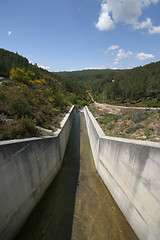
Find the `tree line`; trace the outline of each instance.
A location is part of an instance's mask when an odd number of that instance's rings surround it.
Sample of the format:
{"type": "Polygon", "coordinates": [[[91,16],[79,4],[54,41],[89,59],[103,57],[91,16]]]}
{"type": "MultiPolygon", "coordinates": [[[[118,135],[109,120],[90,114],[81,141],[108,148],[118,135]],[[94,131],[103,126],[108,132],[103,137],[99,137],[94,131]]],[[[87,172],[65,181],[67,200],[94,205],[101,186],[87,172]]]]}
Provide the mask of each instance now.
{"type": "Polygon", "coordinates": [[[23,69],[26,71],[31,71],[35,73],[38,78],[39,73],[40,74],[46,74],[49,76],[54,77],[58,79],[60,78],[54,73],[48,71],[39,67],[38,67],[37,63],[33,64],[29,63],[28,59],[22,56],[17,53],[12,52],[4,49],[0,48],[0,77],[9,77],[11,69],[14,68],[18,68],[23,69]]]}
{"type": "Polygon", "coordinates": [[[88,91],[94,96],[95,100],[102,102],[122,103],[122,104],[126,103],[143,105],[152,106],[160,106],[160,60],[159,62],[151,63],[144,66],[137,67],[133,69],[127,70],[94,70],[70,72],[64,72],[58,73],[62,78],[65,85],[70,91],[83,93],[88,91]]]}
{"type": "Polygon", "coordinates": [[[0,48],[0,77],[9,77],[10,72],[12,68],[18,68],[33,72],[36,76],[37,79],[42,75],[47,77],[47,81],[56,88],[58,85],[53,82],[51,78],[55,78],[59,82],[61,90],[67,93],[68,92],[75,95],[74,100],[76,95],[77,96],[82,99],[86,100],[88,91],[92,94],[95,100],[101,102],[119,103],[126,104],[128,103],[133,104],[139,104],[150,106],[160,106],[160,61],[158,62],[152,63],[132,69],[128,70],[113,70],[109,69],[99,70],[88,70],[68,72],[62,72],[54,73],[38,67],[38,65],[29,63],[28,59],[21,56],[17,53],[14,53],[0,48]]]}

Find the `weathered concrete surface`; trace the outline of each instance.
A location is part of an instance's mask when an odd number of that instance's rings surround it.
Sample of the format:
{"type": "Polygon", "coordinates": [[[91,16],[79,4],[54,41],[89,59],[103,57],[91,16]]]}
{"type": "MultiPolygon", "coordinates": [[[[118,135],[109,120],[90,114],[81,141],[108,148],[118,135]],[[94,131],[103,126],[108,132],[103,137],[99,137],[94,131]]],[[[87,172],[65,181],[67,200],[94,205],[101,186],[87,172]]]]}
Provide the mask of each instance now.
{"type": "Polygon", "coordinates": [[[78,240],[85,240],[89,239],[96,240],[120,240],[124,239],[128,240],[137,239],[135,235],[119,209],[97,173],[95,168],[89,143],[85,121],[83,114],[77,114],[72,129],[62,167],[59,173],[47,191],[44,196],[31,215],[23,228],[15,240],[37,240],[41,239],[46,240],[69,240],[73,239],[78,240]]]}
{"type": "Polygon", "coordinates": [[[97,240],[132,240],[137,238],[133,231],[130,227],[114,200],[100,178],[96,170],[93,159],[88,136],[87,131],[84,115],[81,112],[80,137],[80,171],[78,180],[78,184],[75,204],[73,224],[72,235],[72,239],[77,240],[84,240],[88,239],[97,240]]]}
{"type": "Polygon", "coordinates": [[[94,118],[87,108],[84,109],[90,141],[94,158],[98,172],[126,218],[139,238],[143,240],[159,240],[160,238],[160,165],[160,144],[156,143],[123,139],[111,137],[105,137],[102,131],[94,118]],[[97,149],[95,147],[96,143],[98,143],[97,149]]]}
{"type": "Polygon", "coordinates": [[[22,226],[28,216],[58,172],[60,168],[72,124],[73,119],[76,111],[74,107],[72,108],[63,121],[62,128],[54,137],[33,138],[29,139],[6,141],[2,141],[0,144],[0,240],[7,240],[12,239],[22,226]]]}
{"type": "Polygon", "coordinates": [[[78,114],[77,114],[71,130],[71,132],[67,146],[67,149],[61,169],[54,180],[41,200],[34,210],[24,226],[18,235],[16,240],[37,240],[41,239],[46,240],[63,240],[67,240],[71,239],[73,218],[76,193],[78,181],[80,158],[80,118],[78,114]]]}

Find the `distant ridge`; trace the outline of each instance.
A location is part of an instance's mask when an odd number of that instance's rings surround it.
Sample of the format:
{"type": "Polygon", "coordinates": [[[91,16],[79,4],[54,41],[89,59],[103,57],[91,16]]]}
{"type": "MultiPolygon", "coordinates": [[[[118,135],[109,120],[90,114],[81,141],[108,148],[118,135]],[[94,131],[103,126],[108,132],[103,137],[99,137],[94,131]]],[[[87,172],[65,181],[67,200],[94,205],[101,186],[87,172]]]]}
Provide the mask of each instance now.
{"type": "Polygon", "coordinates": [[[100,69],[86,70],[70,72],[58,72],[57,74],[61,77],[66,86],[70,91],[83,93],[89,91],[97,102],[102,102],[114,104],[135,104],[139,106],[154,107],[160,107],[160,61],[141,66],[132,69],[120,70],[105,69],[101,70],[100,69]]]}

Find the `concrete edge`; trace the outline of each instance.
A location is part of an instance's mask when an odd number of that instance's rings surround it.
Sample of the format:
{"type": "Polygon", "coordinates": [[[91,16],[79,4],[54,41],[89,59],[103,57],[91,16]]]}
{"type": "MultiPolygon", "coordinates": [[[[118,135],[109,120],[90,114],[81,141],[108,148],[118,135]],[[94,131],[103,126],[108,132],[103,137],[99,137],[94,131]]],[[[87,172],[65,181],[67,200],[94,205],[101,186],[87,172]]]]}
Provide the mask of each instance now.
{"type": "Polygon", "coordinates": [[[54,131],[54,136],[44,136],[36,137],[28,138],[18,139],[8,140],[0,141],[0,146],[9,144],[20,143],[34,141],[36,141],[44,139],[48,139],[58,137],[58,136],[61,132],[65,125],[65,124],[67,121],[70,115],[70,114],[74,108],[75,107],[74,104],[66,114],[65,116],[60,123],[60,127],[62,128],[58,129],[55,133],[54,131]]]}
{"type": "Polygon", "coordinates": [[[0,141],[0,145],[1,151],[4,147],[4,156],[2,151],[2,162],[10,152],[7,151],[13,147],[15,150],[17,145],[21,146],[15,151],[11,151],[11,157],[9,156],[8,160],[0,166],[1,174],[1,188],[0,195],[4,197],[1,199],[0,222],[4,222],[0,227],[0,239],[5,240],[15,239],[14,238],[22,226],[33,209],[39,201],[48,187],[55,177],[59,171],[62,163],[61,158],[63,158],[63,150],[65,149],[70,132],[73,120],[77,110],[76,110],[75,106],[72,106],[61,122],[61,129],[53,136],[48,136],[33,138],[17,139],[5,141],[0,141]],[[16,187],[16,197],[10,194],[15,185],[16,187]],[[37,145],[43,148],[44,146],[45,150],[44,153],[37,150],[37,145]],[[28,152],[24,152],[30,145],[31,147],[28,152]],[[8,172],[11,171],[10,175],[11,177],[9,181],[8,177],[8,172]],[[49,154],[47,150],[50,146],[51,151],[49,154]],[[16,203],[14,199],[18,199],[18,196],[21,196],[16,203]],[[46,164],[46,158],[51,158],[46,164]],[[20,188],[25,185],[26,184],[28,185],[22,188],[24,189],[20,188]],[[15,172],[18,168],[18,171],[15,175],[15,172]],[[8,186],[12,185],[9,190],[8,186]],[[65,145],[64,147],[61,145],[65,145]],[[40,173],[39,168],[41,171],[40,173]]]}
{"type": "Polygon", "coordinates": [[[160,143],[158,142],[154,142],[142,140],[130,139],[117,137],[113,137],[105,135],[105,134],[96,120],[86,105],[85,107],[84,107],[93,123],[98,135],[99,135],[99,138],[107,139],[107,140],[123,142],[131,144],[135,144],[147,146],[153,147],[160,148],[160,143]]]}
{"type": "MultiPolygon", "coordinates": [[[[85,112],[86,122],[88,122],[87,128],[93,156],[97,171],[100,176],[107,187],[127,220],[132,228],[139,239],[144,240],[146,239],[151,240],[158,240],[160,231],[159,228],[159,222],[157,223],[154,222],[154,217],[152,220],[150,225],[148,221],[146,225],[146,219],[144,220],[139,210],[137,210],[137,204],[132,205],[132,201],[127,201],[126,199],[127,205],[127,212],[126,210],[126,206],[124,206],[124,200],[127,194],[123,194],[123,190],[120,186],[115,178],[106,176],[106,171],[111,175],[107,168],[103,164],[106,160],[107,155],[109,150],[105,146],[103,153],[105,155],[99,154],[102,149],[102,144],[99,144],[105,141],[118,143],[112,145],[115,146],[120,143],[120,146],[123,142],[125,147],[129,149],[131,144],[136,149],[138,145],[140,147],[147,151],[147,149],[151,149],[151,154],[148,161],[150,161],[148,165],[148,169],[145,170],[145,175],[141,176],[138,171],[137,176],[141,179],[142,177],[142,185],[148,170],[150,176],[150,162],[153,160],[156,153],[156,160],[159,167],[159,158],[157,154],[160,150],[160,143],[148,141],[130,139],[126,139],[117,137],[113,137],[101,135],[100,126],[94,118],[91,112],[90,112],[86,106],[84,110],[85,112]],[[122,195],[121,198],[123,199],[119,203],[119,198],[118,194],[122,195]],[[94,139],[94,132],[96,133],[95,137],[96,139],[92,141],[92,136],[94,139]],[[100,161],[103,156],[104,162],[100,161]],[[136,217],[136,222],[135,220],[136,217]]],[[[155,204],[156,209],[156,202],[157,200],[152,193],[152,200],[155,204]]],[[[154,182],[154,178],[159,179],[154,176],[153,179],[151,176],[149,179],[154,182]]],[[[142,156],[143,152],[139,154],[142,156]]],[[[112,160],[108,160],[109,163],[112,160]]],[[[134,168],[136,169],[137,164],[134,168]]],[[[137,167],[139,171],[140,168],[137,167]]]]}
{"type": "Polygon", "coordinates": [[[126,143],[130,144],[141,145],[151,147],[160,148],[160,143],[158,142],[145,141],[144,139],[144,141],[142,140],[131,139],[116,137],[114,137],[106,136],[101,138],[112,141],[117,141],[126,143]]]}
{"type": "Polygon", "coordinates": [[[94,125],[98,135],[100,136],[98,137],[105,137],[105,134],[100,126],[92,114],[89,110],[87,106],[85,106],[84,109],[85,112],[86,110],[88,114],[94,125]]]}

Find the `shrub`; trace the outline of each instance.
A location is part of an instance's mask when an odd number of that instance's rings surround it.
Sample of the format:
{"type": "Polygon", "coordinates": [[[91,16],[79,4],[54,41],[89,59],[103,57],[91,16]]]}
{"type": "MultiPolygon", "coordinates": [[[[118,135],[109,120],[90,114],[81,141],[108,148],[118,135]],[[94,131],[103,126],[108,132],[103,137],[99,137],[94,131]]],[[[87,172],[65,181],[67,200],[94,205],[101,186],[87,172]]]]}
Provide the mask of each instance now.
{"type": "Polygon", "coordinates": [[[115,126],[115,124],[109,124],[107,127],[108,130],[112,130],[115,126]]]}
{"type": "Polygon", "coordinates": [[[72,93],[69,98],[69,100],[73,105],[77,104],[77,99],[76,95],[72,93]]]}
{"type": "Polygon", "coordinates": [[[10,79],[14,80],[18,82],[21,82],[27,84],[29,83],[29,80],[34,80],[36,76],[35,73],[34,73],[30,71],[27,71],[26,73],[25,69],[16,68],[12,68],[10,72],[10,79]]]}
{"type": "Polygon", "coordinates": [[[26,138],[36,136],[40,136],[40,132],[36,127],[36,120],[33,120],[27,117],[22,117],[21,119],[17,119],[10,121],[8,121],[1,126],[0,129],[1,134],[0,135],[1,140],[5,140],[21,138],[26,138]]]}
{"type": "Polygon", "coordinates": [[[125,132],[129,134],[136,132],[138,129],[144,128],[144,126],[142,125],[138,125],[133,127],[128,128],[125,132]]]}
{"type": "Polygon", "coordinates": [[[150,129],[148,128],[144,130],[144,134],[146,137],[148,139],[150,135],[150,129]]]}

